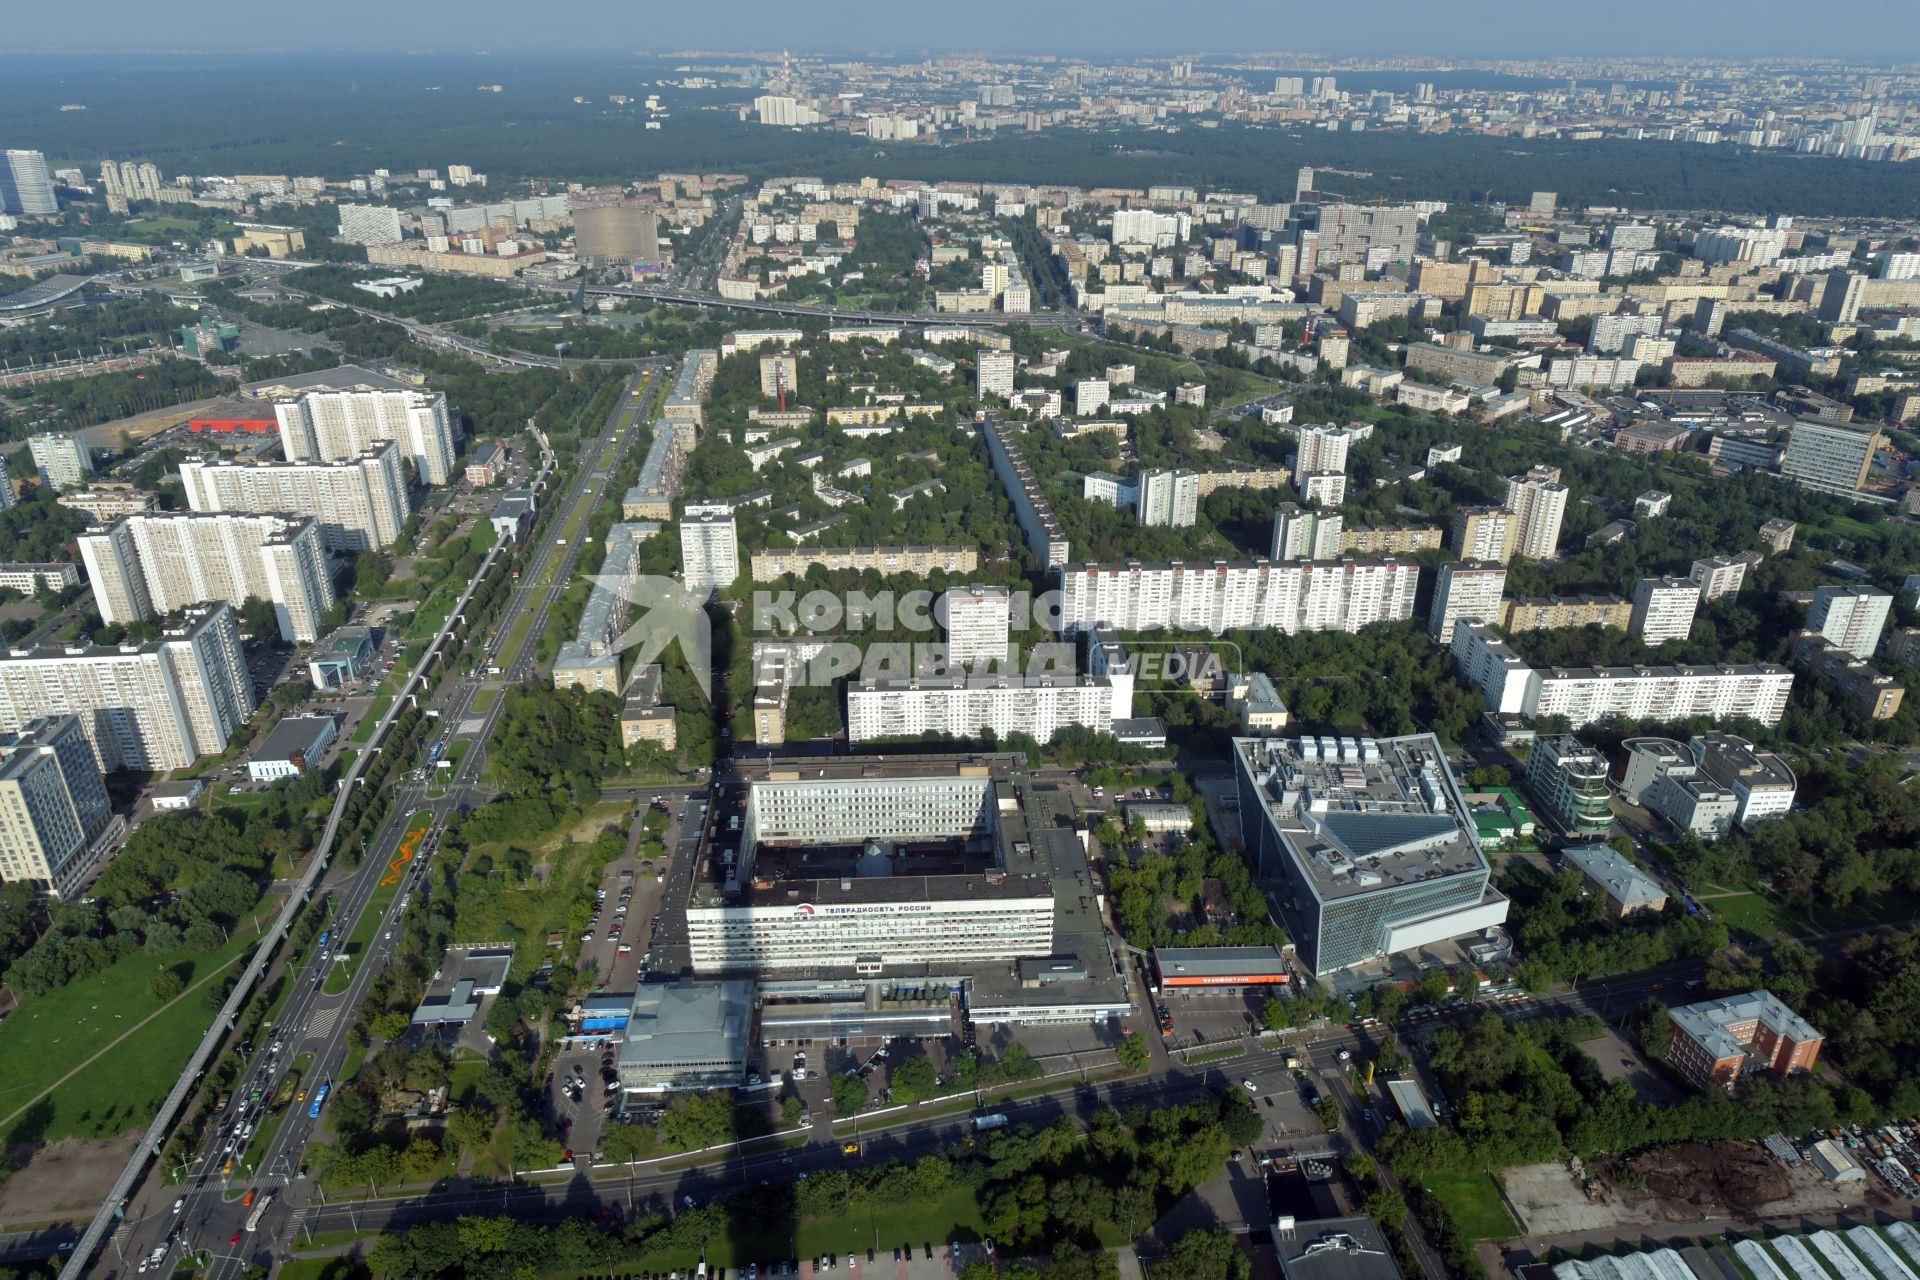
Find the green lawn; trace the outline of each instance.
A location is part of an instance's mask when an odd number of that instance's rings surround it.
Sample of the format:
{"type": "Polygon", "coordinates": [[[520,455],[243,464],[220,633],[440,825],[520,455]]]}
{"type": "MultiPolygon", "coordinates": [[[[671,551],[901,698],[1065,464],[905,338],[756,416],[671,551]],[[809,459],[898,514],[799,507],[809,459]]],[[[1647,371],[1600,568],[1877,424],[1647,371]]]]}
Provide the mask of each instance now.
{"type": "Polygon", "coordinates": [[[1858,904],[1812,908],[1787,906],[1756,890],[1721,897],[1709,897],[1700,904],[1738,935],[1758,940],[1874,925],[1910,922],[1920,915],[1920,898],[1896,892],[1879,893],[1858,904]]]}
{"type": "Polygon", "coordinates": [[[475,691],[470,703],[470,714],[476,717],[482,716],[491,710],[501,697],[501,690],[494,686],[483,686],[475,691]]]}
{"type": "Polygon", "coordinates": [[[335,953],[339,957],[330,969],[323,990],[327,995],[338,995],[346,990],[379,929],[389,906],[397,895],[414,853],[432,822],[432,814],[423,811],[412,816],[401,839],[395,863],[377,886],[344,944],[335,953]]]}
{"type": "Polygon", "coordinates": [[[1488,1172],[1423,1175],[1420,1181],[1449,1208],[1464,1238],[1468,1241],[1515,1239],[1523,1233],[1505,1207],[1498,1188],[1488,1172]]]}
{"type": "Polygon", "coordinates": [[[148,1124],[213,1019],[201,981],[211,979],[252,945],[257,936],[249,929],[213,954],[182,952],[158,956],[137,952],[95,976],[75,982],[47,996],[29,999],[7,1020],[0,1041],[0,1132],[11,1141],[106,1138],[148,1124]],[[148,989],[154,975],[164,966],[187,975],[189,990],[134,1033],[113,1042],[162,1007],[148,989]],[[56,1090],[37,1102],[36,1097],[58,1083],[56,1090]]]}
{"type": "Polygon", "coordinates": [[[324,1257],[320,1258],[294,1258],[284,1263],[277,1272],[281,1280],[363,1280],[371,1274],[363,1260],[353,1257],[324,1257]]]}
{"type": "MultiPolygon", "coordinates": [[[[703,1258],[709,1266],[742,1269],[749,1263],[790,1257],[815,1258],[830,1253],[840,1256],[877,1247],[882,1257],[898,1246],[910,1243],[916,1250],[932,1243],[937,1256],[943,1255],[950,1240],[979,1241],[987,1233],[973,1190],[962,1187],[931,1201],[847,1213],[800,1224],[796,1230],[788,1223],[734,1222],[708,1244],[703,1258]]],[[[702,1260],[699,1250],[685,1249],[634,1254],[619,1260],[616,1269],[687,1269],[702,1260]]]]}
{"type": "Polygon", "coordinates": [[[369,741],[382,718],[392,703],[394,694],[385,691],[375,698],[349,741],[356,743],[364,743],[369,741]]]}

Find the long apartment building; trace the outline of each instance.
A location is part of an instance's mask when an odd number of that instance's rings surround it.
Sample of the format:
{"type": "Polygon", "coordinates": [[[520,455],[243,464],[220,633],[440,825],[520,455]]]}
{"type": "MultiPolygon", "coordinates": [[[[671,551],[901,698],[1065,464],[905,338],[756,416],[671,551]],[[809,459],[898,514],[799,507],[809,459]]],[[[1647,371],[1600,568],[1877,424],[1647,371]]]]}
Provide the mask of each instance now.
{"type": "Polygon", "coordinates": [[[1490,619],[1510,634],[1532,631],[1573,629],[1594,625],[1626,631],[1632,618],[1633,603],[1617,595],[1588,594],[1575,596],[1515,597],[1503,601],[1501,611],[1490,619]]]}
{"type": "Polygon", "coordinates": [[[225,751],[233,732],[257,707],[233,611],[224,601],[189,608],[182,626],[166,631],[159,641],[123,646],[81,646],[10,650],[0,657],[0,731],[20,732],[39,717],[69,714],[78,717],[103,771],[182,768],[201,756],[225,751]]]}
{"type": "Polygon", "coordinates": [[[992,463],[1030,546],[1047,570],[1064,568],[1070,556],[1070,545],[1064,529],[1053,512],[1034,473],[1024,457],[1012,427],[988,415],[981,420],[981,427],[992,463]]]}
{"type": "Polygon", "coordinates": [[[78,543],[103,621],[122,625],[208,600],[246,601],[259,598],[273,602],[282,640],[308,644],[320,639],[324,616],[336,600],[319,524],[313,517],[219,513],[176,513],[123,517],[104,529],[79,534],[78,543]]]}
{"type": "Polygon", "coordinates": [[[768,582],[804,574],[816,564],[828,571],[875,571],[885,574],[909,574],[925,576],[935,572],[972,573],[978,569],[978,552],[975,548],[954,545],[906,546],[811,548],[803,547],[766,549],[749,553],[750,576],[754,582],[768,582]]]}
{"type": "Polygon", "coordinates": [[[351,458],[334,462],[300,461],[246,464],[196,455],[181,462],[181,476],[188,505],[195,512],[308,515],[320,522],[322,537],[329,551],[354,553],[385,547],[399,540],[410,511],[398,443],[386,440],[351,458]]]}
{"type": "Polygon", "coordinates": [[[1111,732],[1114,720],[1131,718],[1130,679],[1123,695],[1116,681],[1104,676],[1040,675],[975,676],[956,673],[889,680],[860,680],[848,685],[848,741],[858,743],[879,739],[914,737],[930,733],[960,739],[980,739],[990,728],[1000,741],[1015,733],[1026,733],[1044,745],[1066,728],[1081,727],[1102,733],[1111,732]]]}
{"type": "Polygon", "coordinates": [[[103,835],[113,823],[113,812],[97,759],[80,720],[71,714],[31,720],[17,732],[0,735],[0,882],[31,884],[59,898],[75,888],[98,859],[103,835]]]}
{"type": "Polygon", "coordinates": [[[1670,721],[1698,717],[1718,719],[1747,717],[1768,725],[1776,724],[1784,713],[1793,679],[1790,669],[1771,664],[1580,668],[1532,668],[1486,624],[1460,621],[1455,627],[1450,650],[1464,678],[1480,689],[1489,711],[1531,716],[1565,716],[1574,728],[1614,718],[1670,721]]]}
{"type": "Polygon", "coordinates": [[[366,389],[313,390],[273,402],[284,455],[290,461],[339,461],[356,457],[384,440],[398,443],[424,483],[443,485],[455,476],[455,448],[453,432],[444,394],[410,389],[366,389]]]}
{"type": "Polygon", "coordinates": [[[1254,628],[1277,629],[1287,633],[1326,630],[1356,631],[1372,623],[1412,618],[1419,566],[1390,559],[1280,563],[1258,560],[1250,562],[1086,564],[1061,571],[1062,629],[1070,632],[1106,626],[1122,632],[1171,630],[1221,632],[1254,628]]]}

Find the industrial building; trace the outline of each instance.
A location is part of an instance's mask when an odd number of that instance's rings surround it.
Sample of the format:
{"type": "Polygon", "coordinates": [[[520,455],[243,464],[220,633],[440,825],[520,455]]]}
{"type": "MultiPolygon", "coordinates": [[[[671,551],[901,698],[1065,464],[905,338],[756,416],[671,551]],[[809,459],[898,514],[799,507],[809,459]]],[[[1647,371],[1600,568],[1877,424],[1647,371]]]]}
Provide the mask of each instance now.
{"type": "Polygon", "coordinates": [[[1235,738],[1233,746],[1241,819],[1258,878],[1277,895],[1289,932],[1311,972],[1325,976],[1407,950],[1481,931],[1505,921],[1509,902],[1489,885],[1490,870],[1438,738],[1424,734],[1389,739],[1329,738],[1235,738]]]}
{"type": "Polygon", "coordinates": [[[326,715],[284,716],[247,760],[249,779],[255,782],[267,782],[304,775],[317,766],[336,737],[337,727],[333,718],[326,715]]]}
{"type": "Polygon", "coordinates": [[[317,647],[309,661],[309,675],[316,689],[337,689],[355,680],[370,670],[376,651],[372,630],[364,626],[348,625],[338,629],[317,647]]]}
{"type": "Polygon", "coordinates": [[[1149,956],[1155,991],[1184,988],[1233,989],[1257,986],[1284,986],[1291,980],[1291,974],[1284,951],[1274,945],[1233,947],[1155,948],[1149,956]]]}
{"type": "Polygon", "coordinates": [[[641,983],[633,995],[616,1061],[619,1083],[628,1092],[659,1092],[739,1087],[744,1082],[753,1016],[753,985],[744,980],[641,983]]]}

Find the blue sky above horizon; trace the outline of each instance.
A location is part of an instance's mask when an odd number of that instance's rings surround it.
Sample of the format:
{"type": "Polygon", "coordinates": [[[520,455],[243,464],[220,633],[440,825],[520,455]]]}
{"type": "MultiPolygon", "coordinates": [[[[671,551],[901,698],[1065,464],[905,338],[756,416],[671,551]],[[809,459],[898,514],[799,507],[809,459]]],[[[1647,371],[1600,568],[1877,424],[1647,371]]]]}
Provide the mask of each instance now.
{"type": "Polygon", "coordinates": [[[898,0],[834,0],[823,7],[745,0],[723,5],[664,5],[626,0],[570,0],[552,10],[555,20],[528,24],[528,6],[503,0],[468,0],[453,9],[390,4],[390,0],[333,0],[321,9],[254,5],[237,14],[231,0],[96,0],[83,23],[71,9],[37,0],[12,0],[6,7],[7,44],[12,50],[69,52],[404,49],[500,54],[566,50],[791,49],[901,54],[955,51],[1139,55],[1248,50],[1354,55],[1447,57],[1592,56],[1853,57],[1875,61],[1920,61],[1920,0],[1832,0],[1816,8],[1788,0],[1615,0],[1601,7],[1519,6],[1487,0],[1378,0],[1357,6],[1280,0],[1224,0],[1190,6],[1131,0],[1057,0],[1053,5],[980,0],[960,8],[898,0]]]}

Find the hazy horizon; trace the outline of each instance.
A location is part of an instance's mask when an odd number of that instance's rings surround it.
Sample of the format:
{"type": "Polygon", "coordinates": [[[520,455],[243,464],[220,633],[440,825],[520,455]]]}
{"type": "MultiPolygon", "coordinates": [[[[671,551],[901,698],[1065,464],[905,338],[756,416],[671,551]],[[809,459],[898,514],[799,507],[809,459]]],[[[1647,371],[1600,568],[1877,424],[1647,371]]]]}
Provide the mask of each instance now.
{"type": "Polygon", "coordinates": [[[535,29],[512,22],[524,8],[501,0],[472,0],[460,8],[457,41],[439,12],[362,0],[336,0],[323,37],[315,41],[310,13],[252,8],[240,22],[221,0],[178,0],[167,6],[105,0],[82,25],[65,8],[15,6],[8,19],[10,54],[350,53],[360,51],[473,54],[737,52],[779,50],[899,57],[954,53],[1141,57],[1257,51],[1334,57],[1537,58],[1621,57],[1842,58],[1877,64],[1920,60],[1920,7],[1909,0],[1836,0],[1811,24],[1806,7],[1781,0],[1705,0],[1682,7],[1650,0],[1617,0],[1599,21],[1588,11],[1435,5],[1414,0],[1380,0],[1359,23],[1340,7],[1290,11],[1258,0],[1224,0],[1203,10],[1175,10],[1134,0],[1042,6],[979,0],[957,24],[948,10],[874,0],[843,0],[827,13],[754,0],[723,8],[689,6],[641,12],[612,0],[579,0],[566,7],[566,23],[535,29]]]}

